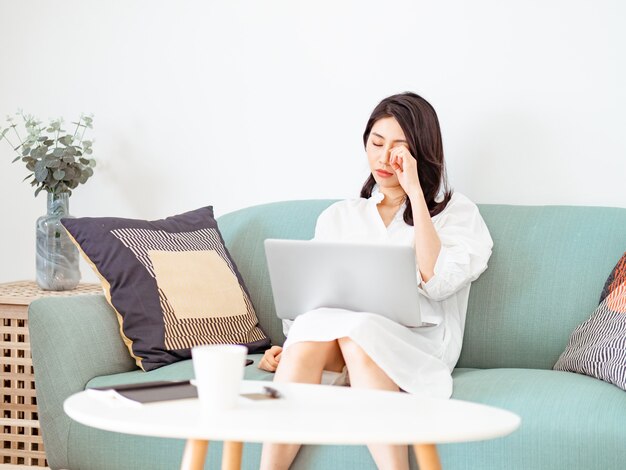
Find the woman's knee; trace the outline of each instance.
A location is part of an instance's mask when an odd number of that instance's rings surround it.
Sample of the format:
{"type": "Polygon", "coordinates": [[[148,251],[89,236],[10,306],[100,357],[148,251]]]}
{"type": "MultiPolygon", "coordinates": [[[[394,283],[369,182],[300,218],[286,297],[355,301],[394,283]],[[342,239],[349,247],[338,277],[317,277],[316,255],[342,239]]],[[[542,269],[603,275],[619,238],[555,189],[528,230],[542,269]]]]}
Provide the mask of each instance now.
{"type": "Polygon", "coordinates": [[[360,365],[365,366],[370,366],[374,363],[367,353],[354,341],[348,337],[344,337],[337,340],[339,347],[348,367],[360,365]]]}
{"type": "Polygon", "coordinates": [[[337,342],[337,340],[326,342],[318,342],[312,341],[300,342],[290,345],[287,349],[283,350],[281,362],[287,359],[302,364],[306,364],[311,366],[315,365],[323,367],[327,363],[332,360],[335,355],[340,352],[337,342]]]}

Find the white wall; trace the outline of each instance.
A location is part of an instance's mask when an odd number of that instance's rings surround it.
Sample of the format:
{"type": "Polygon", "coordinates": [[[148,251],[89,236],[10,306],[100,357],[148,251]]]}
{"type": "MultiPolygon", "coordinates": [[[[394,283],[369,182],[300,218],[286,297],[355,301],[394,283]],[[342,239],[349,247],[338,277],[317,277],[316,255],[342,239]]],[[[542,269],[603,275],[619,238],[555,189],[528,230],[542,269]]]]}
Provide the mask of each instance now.
{"type": "MultiPolygon", "coordinates": [[[[99,163],[94,177],[71,196],[72,215],[158,218],[211,204],[218,215],[249,205],[288,199],[355,197],[368,171],[360,138],[366,121],[377,101],[390,94],[411,89],[423,95],[439,110],[451,185],[479,203],[604,205],[626,207],[626,3],[615,0],[496,1],[365,1],[121,0],[0,0],[0,42],[1,46],[0,117],[21,108],[44,119],[61,116],[70,121],[82,112],[95,113],[94,154],[99,163]]],[[[11,164],[11,150],[3,141],[0,146],[0,193],[1,207],[0,282],[34,277],[34,221],[45,212],[45,195],[33,198],[22,163],[11,164]]],[[[84,279],[96,279],[83,265],[84,279]]]]}

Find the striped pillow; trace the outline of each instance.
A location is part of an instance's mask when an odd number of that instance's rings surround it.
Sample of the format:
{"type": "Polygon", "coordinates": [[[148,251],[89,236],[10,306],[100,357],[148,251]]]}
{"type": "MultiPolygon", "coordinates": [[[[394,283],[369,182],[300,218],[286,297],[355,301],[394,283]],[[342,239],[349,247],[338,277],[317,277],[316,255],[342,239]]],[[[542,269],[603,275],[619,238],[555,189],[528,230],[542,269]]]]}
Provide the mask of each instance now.
{"type": "Polygon", "coordinates": [[[71,238],[100,278],[108,301],[116,312],[122,337],[138,366],[147,371],[190,357],[190,348],[197,345],[222,343],[246,345],[251,352],[259,352],[269,348],[269,339],[260,327],[248,292],[241,276],[224,243],[211,206],[160,220],[151,221],[116,218],[70,218],[61,220],[71,238]]]}
{"type": "Polygon", "coordinates": [[[592,315],[575,329],[570,338],[568,345],[554,366],[554,370],[568,371],[588,375],[613,384],[626,391],[626,252],[616,266],[607,280],[600,299],[600,304],[592,315]]]}

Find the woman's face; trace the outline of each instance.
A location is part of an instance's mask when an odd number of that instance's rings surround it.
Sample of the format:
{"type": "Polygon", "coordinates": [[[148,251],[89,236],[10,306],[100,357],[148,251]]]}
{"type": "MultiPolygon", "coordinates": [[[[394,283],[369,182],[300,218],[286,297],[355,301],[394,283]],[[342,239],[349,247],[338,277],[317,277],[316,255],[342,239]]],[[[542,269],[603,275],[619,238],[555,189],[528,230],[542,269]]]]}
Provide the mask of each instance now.
{"type": "Polygon", "coordinates": [[[394,147],[401,146],[409,147],[402,129],[397,121],[394,117],[386,117],[380,119],[374,123],[369,135],[366,146],[366,151],[371,171],[374,178],[379,187],[389,189],[397,187],[401,189],[400,184],[396,175],[389,163],[390,153],[394,147]]]}

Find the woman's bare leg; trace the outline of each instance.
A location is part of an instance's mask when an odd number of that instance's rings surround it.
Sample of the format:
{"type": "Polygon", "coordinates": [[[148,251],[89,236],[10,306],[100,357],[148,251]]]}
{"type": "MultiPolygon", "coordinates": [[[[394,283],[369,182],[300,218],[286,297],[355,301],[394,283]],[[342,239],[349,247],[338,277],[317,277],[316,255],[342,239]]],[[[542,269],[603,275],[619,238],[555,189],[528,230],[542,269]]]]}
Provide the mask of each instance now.
{"type": "MultiPolygon", "coordinates": [[[[338,343],[347,367],[351,386],[357,388],[365,388],[395,391],[399,391],[399,387],[393,382],[381,368],[376,365],[360,346],[349,338],[339,338],[338,343]]],[[[408,446],[402,445],[371,444],[367,445],[378,468],[382,470],[409,470],[408,453],[408,446]]]]}
{"type": "MultiPolygon", "coordinates": [[[[274,382],[320,383],[323,370],[340,372],[345,364],[341,355],[341,351],[336,340],[328,342],[301,342],[293,344],[283,352],[274,378],[274,382]]],[[[299,444],[263,444],[260,470],[287,470],[295,458],[300,446],[299,444]]]]}

